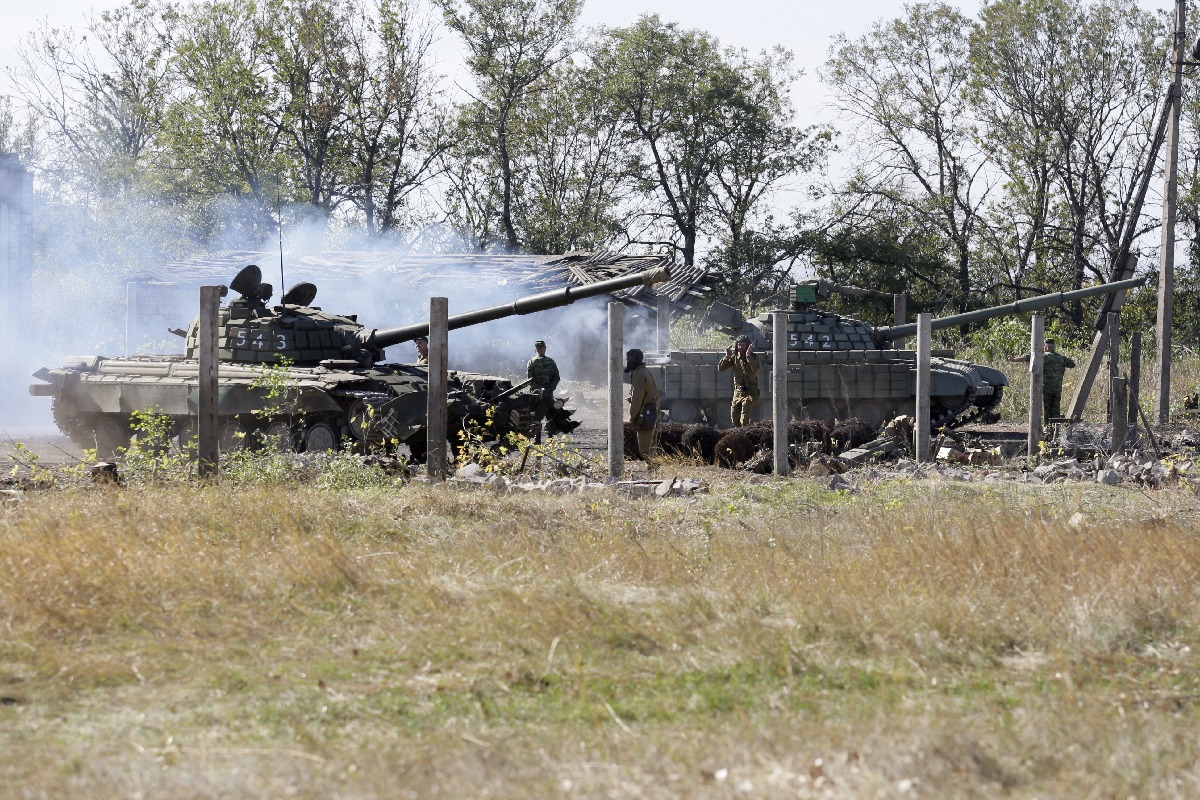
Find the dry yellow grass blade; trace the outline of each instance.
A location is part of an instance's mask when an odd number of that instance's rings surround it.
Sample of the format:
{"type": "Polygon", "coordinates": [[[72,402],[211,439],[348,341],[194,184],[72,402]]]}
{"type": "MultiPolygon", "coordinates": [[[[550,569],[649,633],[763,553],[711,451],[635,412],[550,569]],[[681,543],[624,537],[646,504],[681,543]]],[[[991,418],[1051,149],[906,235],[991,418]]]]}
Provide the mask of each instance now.
{"type": "Polygon", "coordinates": [[[0,526],[0,796],[240,797],[619,796],[655,797],[1072,796],[1186,796],[1200,779],[1196,721],[1200,548],[1196,497],[1187,489],[1149,494],[1108,487],[877,482],[848,497],[799,481],[728,479],[706,497],[636,500],[612,494],[513,496],[422,485],[361,493],[289,488],[179,487],[32,491],[0,526]]]}

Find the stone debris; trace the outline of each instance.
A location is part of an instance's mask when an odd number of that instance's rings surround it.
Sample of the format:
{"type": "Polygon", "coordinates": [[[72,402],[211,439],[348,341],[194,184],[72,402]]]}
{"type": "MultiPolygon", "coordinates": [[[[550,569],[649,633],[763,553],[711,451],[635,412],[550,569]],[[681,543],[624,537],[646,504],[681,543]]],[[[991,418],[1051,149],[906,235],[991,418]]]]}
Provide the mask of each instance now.
{"type": "Polygon", "coordinates": [[[496,473],[488,473],[479,464],[467,464],[457,470],[447,482],[452,485],[486,488],[499,492],[511,492],[516,491],[564,494],[588,491],[607,491],[615,487],[617,492],[637,497],[649,497],[688,496],[709,491],[707,485],[701,481],[693,478],[673,478],[662,480],[653,479],[620,481],[598,481],[583,477],[536,480],[521,476],[509,477],[496,473]]]}
{"type": "Polygon", "coordinates": [[[116,463],[102,461],[94,464],[89,468],[89,473],[93,483],[102,484],[121,484],[121,477],[116,463]]]}
{"type": "Polygon", "coordinates": [[[0,491],[0,504],[5,508],[15,507],[24,497],[24,491],[19,489],[5,489],[0,491]]]}
{"type": "Polygon", "coordinates": [[[829,479],[826,486],[829,490],[837,492],[848,492],[853,493],[859,491],[854,487],[840,474],[834,474],[829,479]]]}

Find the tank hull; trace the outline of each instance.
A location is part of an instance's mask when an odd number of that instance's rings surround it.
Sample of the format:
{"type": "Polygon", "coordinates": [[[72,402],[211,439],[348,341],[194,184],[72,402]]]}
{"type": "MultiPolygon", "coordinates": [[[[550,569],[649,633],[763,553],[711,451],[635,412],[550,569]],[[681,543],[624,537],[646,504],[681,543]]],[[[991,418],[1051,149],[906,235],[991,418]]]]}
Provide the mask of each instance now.
{"type": "MultiPolygon", "coordinates": [[[[225,451],[267,442],[293,450],[328,450],[350,445],[405,443],[416,456],[423,456],[427,405],[427,371],[419,365],[385,364],[354,370],[321,367],[276,368],[271,379],[284,393],[272,398],[262,368],[221,364],[218,389],[219,438],[225,451]]],[[[101,457],[111,458],[131,442],[133,411],[151,412],[168,417],[182,448],[196,434],[200,368],[197,359],[168,356],[113,358],[93,356],[69,360],[62,368],[41,370],[36,376],[47,383],[31,387],[36,395],[53,397],[55,422],[81,448],[95,448],[101,457]]],[[[453,429],[473,419],[484,423],[491,407],[495,436],[512,430],[528,432],[537,398],[515,392],[492,406],[486,401],[512,388],[512,382],[502,377],[452,371],[449,375],[449,417],[453,429]]]]}
{"type": "MultiPolygon", "coordinates": [[[[877,427],[898,414],[914,414],[916,391],[916,354],[910,350],[863,350],[797,351],[788,352],[788,393],[790,413],[793,419],[812,418],[831,422],[855,417],[877,427]]],[[[673,421],[684,423],[707,421],[724,426],[731,425],[730,406],[733,395],[732,372],[720,372],[716,366],[725,352],[716,350],[671,351],[668,362],[649,366],[662,391],[662,405],[673,421]]],[[[931,420],[935,425],[958,424],[993,410],[998,404],[1007,381],[999,370],[953,358],[944,352],[931,359],[931,420]]],[[[770,396],[774,386],[769,353],[759,353],[761,366],[757,377],[762,396],[753,413],[756,419],[770,418],[770,396]]]]}

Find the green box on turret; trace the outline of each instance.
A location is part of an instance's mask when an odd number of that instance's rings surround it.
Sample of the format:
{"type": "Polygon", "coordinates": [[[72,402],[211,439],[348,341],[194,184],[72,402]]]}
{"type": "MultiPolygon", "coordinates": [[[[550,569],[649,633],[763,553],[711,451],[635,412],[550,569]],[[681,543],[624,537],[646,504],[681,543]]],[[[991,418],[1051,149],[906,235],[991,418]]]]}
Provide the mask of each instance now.
{"type": "Polygon", "coordinates": [[[801,304],[811,304],[817,302],[816,288],[811,285],[798,284],[795,288],[795,302],[801,304]]]}

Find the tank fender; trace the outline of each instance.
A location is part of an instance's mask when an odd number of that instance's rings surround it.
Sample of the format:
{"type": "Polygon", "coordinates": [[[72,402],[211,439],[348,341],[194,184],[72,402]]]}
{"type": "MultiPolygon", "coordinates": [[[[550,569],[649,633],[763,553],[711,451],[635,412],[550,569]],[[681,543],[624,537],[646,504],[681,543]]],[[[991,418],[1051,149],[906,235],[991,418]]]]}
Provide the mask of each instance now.
{"type": "MultiPolygon", "coordinates": [[[[266,390],[243,385],[232,384],[218,387],[218,413],[223,414],[247,414],[260,410],[269,402],[266,396],[266,390]]],[[[301,413],[339,412],[341,408],[336,399],[327,392],[317,388],[301,386],[297,395],[280,404],[301,413]]],[[[198,387],[189,385],[187,397],[187,413],[194,415],[198,413],[198,387]]]]}
{"type": "Polygon", "coordinates": [[[982,379],[993,386],[1006,386],[1008,383],[1006,376],[999,370],[986,365],[975,365],[976,370],[982,379]]]}

